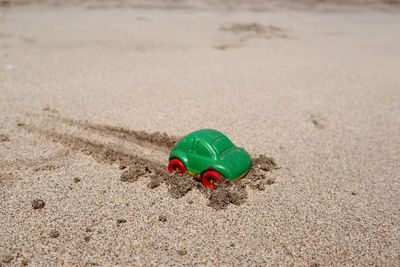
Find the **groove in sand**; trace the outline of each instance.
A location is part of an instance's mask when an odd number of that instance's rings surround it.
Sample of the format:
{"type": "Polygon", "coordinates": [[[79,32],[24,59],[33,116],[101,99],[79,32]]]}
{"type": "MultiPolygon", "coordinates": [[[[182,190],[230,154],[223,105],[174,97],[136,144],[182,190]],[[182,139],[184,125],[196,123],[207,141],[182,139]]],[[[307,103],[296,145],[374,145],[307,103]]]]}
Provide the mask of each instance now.
{"type": "MultiPolygon", "coordinates": [[[[122,150],[96,141],[92,141],[88,139],[37,127],[25,125],[24,128],[31,131],[39,133],[51,141],[62,145],[74,151],[82,153],[91,157],[100,163],[109,164],[119,164],[119,168],[122,172],[120,177],[120,181],[125,182],[134,182],[143,177],[147,177],[150,181],[148,185],[148,189],[153,189],[162,184],[166,185],[171,196],[177,199],[185,196],[187,192],[196,189],[203,194],[209,199],[209,206],[217,210],[226,208],[229,204],[240,205],[246,201],[248,194],[246,188],[247,184],[251,189],[265,190],[265,186],[273,184],[276,181],[266,174],[272,170],[277,168],[274,160],[263,155],[253,159],[254,165],[246,177],[240,180],[231,182],[227,181],[220,184],[217,190],[210,190],[203,187],[199,182],[188,175],[180,175],[168,173],[167,166],[149,159],[122,150]]],[[[142,131],[129,130],[124,128],[105,125],[94,124],[66,118],[52,117],[57,119],[53,124],[58,120],[59,122],[118,138],[138,144],[144,148],[149,147],[154,145],[165,150],[172,148],[179,138],[169,136],[164,133],[149,133],[142,131]]]]}

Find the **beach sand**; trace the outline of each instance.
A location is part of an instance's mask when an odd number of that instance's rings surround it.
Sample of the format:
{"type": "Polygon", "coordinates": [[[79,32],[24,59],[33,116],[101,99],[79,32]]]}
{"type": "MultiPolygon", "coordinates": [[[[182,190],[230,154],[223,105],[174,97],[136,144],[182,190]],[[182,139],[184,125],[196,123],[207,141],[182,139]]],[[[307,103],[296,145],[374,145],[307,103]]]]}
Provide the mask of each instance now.
{"type": "Polygon", "coordinates": [[[94,1],[80,3],[76,1],[28,3],[2,1],[0,11],[0,266],[52,266],[213,265],[378,266],[400,266],[400,139],[400,10],[397,6],[377,3],[370,5],[309,4],[243,1],[239,4],[173,1],[157,3],[94,1]],[[253,170],[242,180],[224,184],[212,193],[190,177],[167,174],[168,152],[179,138],[202,127],[221,130],[236,144],[246,149],[256,161],[253,170]]]}

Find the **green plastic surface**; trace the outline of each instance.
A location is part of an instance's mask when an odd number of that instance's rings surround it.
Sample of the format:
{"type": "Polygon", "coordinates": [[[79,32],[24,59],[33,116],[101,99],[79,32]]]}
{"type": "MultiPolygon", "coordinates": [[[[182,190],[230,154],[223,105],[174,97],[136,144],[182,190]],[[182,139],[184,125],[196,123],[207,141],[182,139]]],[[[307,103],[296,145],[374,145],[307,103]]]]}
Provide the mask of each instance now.
{"type": "Polygon", "coordinates": [[[250,156],[247,151],[234,145],[229,138],[219,131],[211,129],[203,129],[191,133],[182,138],[175,146],[170,153],[169,160],[176,158],[180,159],[185,165],[188,171],[198,174],[202,174],[205,170],[215,170],[221,173],[226,179],[233,180],[241,177],[252,167],[252,161],[250,156]]]}

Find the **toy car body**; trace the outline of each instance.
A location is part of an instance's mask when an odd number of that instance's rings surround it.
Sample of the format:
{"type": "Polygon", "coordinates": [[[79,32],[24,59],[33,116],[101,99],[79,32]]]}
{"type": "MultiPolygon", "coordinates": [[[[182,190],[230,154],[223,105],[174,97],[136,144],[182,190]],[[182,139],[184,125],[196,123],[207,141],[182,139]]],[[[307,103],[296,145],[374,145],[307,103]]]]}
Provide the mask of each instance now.
{"type": "Polygon", "coordinates": [[[168,168],[169,172],[187,173],[198,179],[201,179],[204,186],[212,189],[216,189],[216,184],[222,182],[224,179],[233,180],[241,178],[249,171],[252,165],[252,161],[250,156],[247,151],[234,145],[229,138],[220,132],[212,129],[203,129],[191,133],[182,138],[175,146],[172,150],[169,157],[169,164],[168,168]]]}

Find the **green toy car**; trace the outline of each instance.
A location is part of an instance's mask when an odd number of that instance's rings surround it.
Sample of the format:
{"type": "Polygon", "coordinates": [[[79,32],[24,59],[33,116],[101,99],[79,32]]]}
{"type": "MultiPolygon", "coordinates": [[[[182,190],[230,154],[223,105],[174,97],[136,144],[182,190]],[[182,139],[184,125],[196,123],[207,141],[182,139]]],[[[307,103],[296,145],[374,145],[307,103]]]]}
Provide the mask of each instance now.
{"type": "Polygon", "coordinates": [[[221,183],[224,179],[235,180],[244,177],[252,166],[252,161],[250,156],[247,151],[242,148],[237,147],[231,142],[229,138],[220,132],[212,129],[203,129],[191,133],[182,138],[175,146],[172,150],[169,156],[168,172],[187,173],[196,178],[201,180],[204,186],[211,189],[216,189],[217,183],[221,183]]]}

